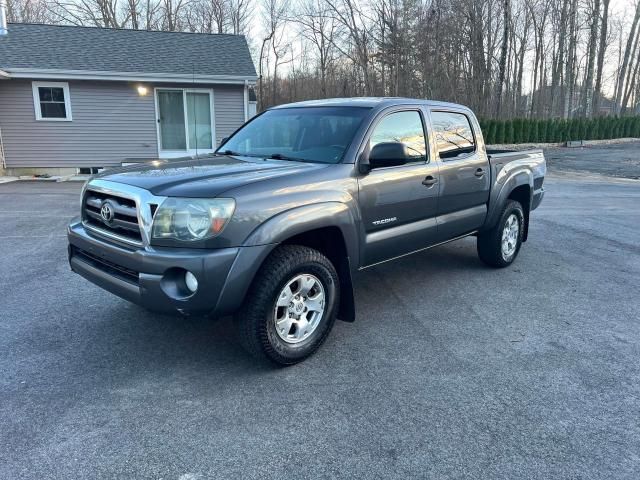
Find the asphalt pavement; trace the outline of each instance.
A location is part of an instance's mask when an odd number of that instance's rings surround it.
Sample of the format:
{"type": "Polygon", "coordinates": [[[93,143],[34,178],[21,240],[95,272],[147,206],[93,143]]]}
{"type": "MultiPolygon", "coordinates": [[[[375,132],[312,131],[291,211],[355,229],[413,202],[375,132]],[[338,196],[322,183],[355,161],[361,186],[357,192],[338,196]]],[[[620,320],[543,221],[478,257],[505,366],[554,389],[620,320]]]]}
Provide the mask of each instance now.
{"type": "Polygon", "coordinates": [[[640,142],[628,142],[626,143],[600,144],[574,148],[556,147],[545,149],[545,156],[551,169],[556,171],[560,170],[564,171],[588,173],[624,178],[640,179],[640,142]]]}
{"type": "Polygon", "coordinates": [[[324,346],[304,363],[284,369],[257,364],[235,341],[230,317],[216,321],[155,315],[103,291],[71,272],[66,262],[65,225],[79,210],[79,183],[14,182],[0,187],[0,479],[148,478],[186,480],[216,478],[301,478],[640,479],[640,182],[561,167],[553,159],[542,206],[532,214],[530,235],[515,264],[504,270],[491,270],[479,262],[472,237],[366,270],[356,277],[357,322],[337,324],[324,346]]]}

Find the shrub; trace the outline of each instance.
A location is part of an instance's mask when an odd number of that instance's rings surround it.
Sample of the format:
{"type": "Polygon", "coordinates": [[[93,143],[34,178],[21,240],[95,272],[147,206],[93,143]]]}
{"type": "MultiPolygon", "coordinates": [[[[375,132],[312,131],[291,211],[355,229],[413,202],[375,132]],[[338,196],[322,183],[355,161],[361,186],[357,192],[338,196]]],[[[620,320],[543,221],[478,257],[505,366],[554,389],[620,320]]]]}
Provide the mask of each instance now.
{"type": "Polygon", "coordinates": [[[508,120],[506,121],[505,122],[505,138],[504,143],[509,144],[514,143],[514,137],[513,122],[512,120],[508,120]]]}
{"type": "Polygon", "coordinates": [[[496,123],[495,144],[501,144],[505,143],[505,122],[503,121],[497,120],[496,123]]]}
{"type": "Polygon", "coordinates": [[[584,118],[564,119],[531,119],[521,118],[510,120],[483,120],[481,124],[485,138],[486,144],[533,143],[558,143],[573,140],[586,140],[609,139],[628,137],[640,138],[640,116],[627,117],[601,117],[589,119],[584,118]]]}
{"type": "Polygon", "coordinates": [[[497,143],[495,141],[496,125],[496,121],[494,120],[488,120],[486,130],[483,130],[484,133],[486,138],[486,143],[491,144],[497,143]]]}

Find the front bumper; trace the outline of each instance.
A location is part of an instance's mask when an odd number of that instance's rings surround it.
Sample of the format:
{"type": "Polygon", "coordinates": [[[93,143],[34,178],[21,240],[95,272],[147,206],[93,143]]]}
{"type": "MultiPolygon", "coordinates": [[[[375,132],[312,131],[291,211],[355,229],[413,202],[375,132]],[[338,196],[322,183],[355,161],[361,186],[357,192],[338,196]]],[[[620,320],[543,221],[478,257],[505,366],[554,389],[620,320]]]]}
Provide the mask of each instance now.
{"type": "Polygon", "coordinates": [[[68,226],[69,262],[72,270],[95,284],[116,295],[154,311],[168,313],[223,315],[232,313],[240,306],[258,267],[271,249],[270,245],[251,247],[239,247],[210,250],[202,249],[154,247],[134,248],[117,245],[88,232],[78,219],[68,226]],[[192,272],[198,280],[198,289],[193,295],[186,289],[183,278],[186,270],[192,272]]]}

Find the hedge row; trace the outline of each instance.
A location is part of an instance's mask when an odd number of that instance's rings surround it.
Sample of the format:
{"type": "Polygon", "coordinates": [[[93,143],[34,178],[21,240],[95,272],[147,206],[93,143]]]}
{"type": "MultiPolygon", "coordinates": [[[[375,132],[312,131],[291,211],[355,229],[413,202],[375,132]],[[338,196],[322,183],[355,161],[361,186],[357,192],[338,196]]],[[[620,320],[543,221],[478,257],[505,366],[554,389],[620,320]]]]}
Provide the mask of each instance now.
{"type": "Polygon", "coordinates": [[[566,120],[562,119],[543,119],[484,120],[480,122],[484,135],[485,143],[491,144],[544,143],[558,143],[573,140],[586,140],[611,139],[629,137],[640,137],[640,116],[632,117],[600,117],[591,119],[579,118],[566,120]]]}

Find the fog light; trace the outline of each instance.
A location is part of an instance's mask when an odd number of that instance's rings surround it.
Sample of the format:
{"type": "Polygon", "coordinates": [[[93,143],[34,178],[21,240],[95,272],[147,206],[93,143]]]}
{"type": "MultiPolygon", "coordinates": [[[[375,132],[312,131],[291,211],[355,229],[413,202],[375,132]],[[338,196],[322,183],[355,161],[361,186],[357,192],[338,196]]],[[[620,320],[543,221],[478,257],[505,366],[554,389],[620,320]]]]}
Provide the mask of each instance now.
{"type": "Polygon", "coordinates": [[[193,293],[195,293],[198,287],[198,282],[194,274],[189,271],[188,270],[185,274],[185,282],[188,289],[193,293]]]}

